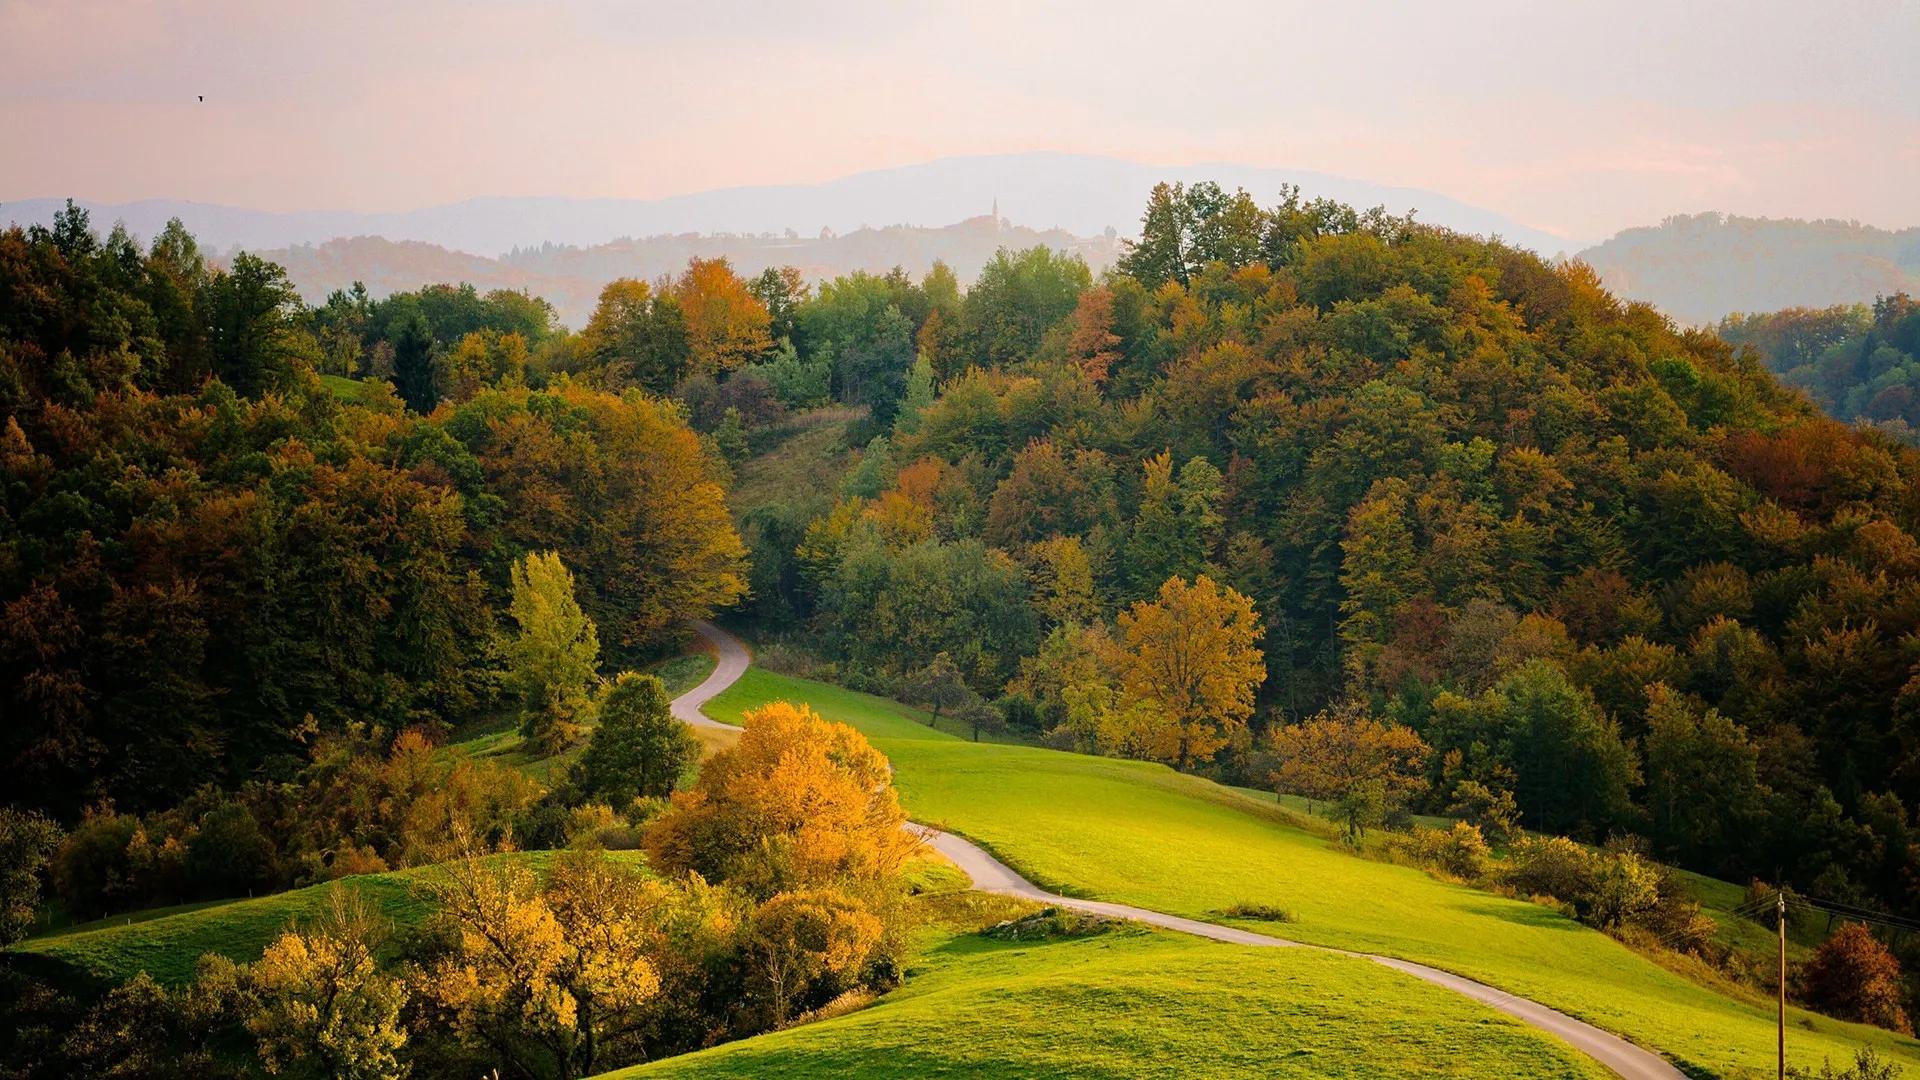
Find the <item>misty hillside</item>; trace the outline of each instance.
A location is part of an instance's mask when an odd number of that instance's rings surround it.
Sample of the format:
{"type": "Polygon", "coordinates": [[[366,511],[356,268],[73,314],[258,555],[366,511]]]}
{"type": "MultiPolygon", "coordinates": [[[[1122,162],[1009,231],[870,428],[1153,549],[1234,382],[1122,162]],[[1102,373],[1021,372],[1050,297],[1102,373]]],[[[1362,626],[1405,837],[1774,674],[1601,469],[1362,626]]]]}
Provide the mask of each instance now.
{"type": "MultiPolygon", "coordinates": [[[[280,213],[164,199],[113,205],[77,200],[103,227],[119,220],[138,236],[151,238],[174,216],[210,248],[259,250],[361,235],[420,241],[464,252],[491,254],[549,243],[589,246],[628,237],[694,233],[817,233],[824,228],[843,233],[895,224],[929,225],[989,214],[996,204],[1004,217],[1039,229],[1058,228],[1080,235],[1133,232],[1148,192],[1157,181],[1215,180],[1227,188],[1243,187],[1263,202],[1273,199],[1284,184],[1298,184],[1308,197],[1323,196],[1358,206],[1382,205],[1398,213],[1416,207],[1422,220],[1471,234],[1492,234],[1549,256],[1579,245],[1437,193],[1305,171],[1226,164],[1162,166],[1091,155],[1031,153],[947,158],[910,166],[860,173],[819,184],[734,187],[656,199],[482,198],[436,207],[394,213],[310,212],[280,213]]],[[[47,223],[65,201],[51,197],[0,203],[0,225],[47,223]]]]}
{"type": "Polygon", "coordinates": [[[963,280],[972,280],[1000,248],[1023,249],[1039,246],[1079,255],[1096,274],[1120,255],[1121,241],[1110,237],[1081,237],[1059,230],[1041,231],[982,216],[939,228],[896,226],[814,237],[681,234],[619,240],[589,247],[550,244],[513,251],[497,259],[465,254],[432,244],[364,236],[260,252],[283,266],[304,300],[318,303],[330,292],[361,281],[375,298],[440,282],[469,282],[484,291],[496,288],[526,290],[550,300],[563,324],[583,327],[604,284],[622,276],[647,280],[683,270],[691,258],[727,257],[737,272],[750,277],[769,267],[795,265],[810,280],[823,280],[862,270],[880,274],[899,265],[918,278],[937,261],[946,263],[963,280]]]}
{"type": "Polygon", "coordinates": [[[1658,226],[1626,230],[1578,256],[1597,268],[1609,289],[1628,298],[1650,302],[1684,323],[1707,324],[1735,312],[1753,313],[1871,302],[1880,295],[1920,291],[1920,228],[1889,231],[1853,222],[1756,218],[1704,213],[1671,217],[1658,226]]]}

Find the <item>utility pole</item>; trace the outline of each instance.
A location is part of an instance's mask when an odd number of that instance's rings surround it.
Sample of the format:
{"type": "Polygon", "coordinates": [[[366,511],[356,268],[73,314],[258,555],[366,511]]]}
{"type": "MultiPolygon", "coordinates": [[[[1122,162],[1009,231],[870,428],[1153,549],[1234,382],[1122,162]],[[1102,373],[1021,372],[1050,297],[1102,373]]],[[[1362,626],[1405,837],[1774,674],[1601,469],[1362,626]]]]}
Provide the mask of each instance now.
{"type": "Polygon", "coordinates": [[[1778,1007],[1777,1018],[1778,1080],[1786,1080],[1785,1054],[1786,988],[1786,899],[1783,887],[1777,895],[1776,908],[1778,931],[1778,1007]]]}

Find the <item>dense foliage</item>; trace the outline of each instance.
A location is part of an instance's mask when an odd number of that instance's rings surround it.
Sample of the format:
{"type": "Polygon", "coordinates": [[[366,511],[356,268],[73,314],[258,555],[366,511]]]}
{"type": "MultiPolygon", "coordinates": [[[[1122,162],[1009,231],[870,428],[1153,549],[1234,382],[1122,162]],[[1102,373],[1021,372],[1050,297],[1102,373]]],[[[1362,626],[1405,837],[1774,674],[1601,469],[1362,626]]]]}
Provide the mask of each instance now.
{"type": "MultiPolygon", "coordinates": [[[[943,339],[945,320],[901,282],[881,314],[833,324],[835,340],[913,337],[934,360],[935,390],[874,429],[836,500],[810,491],[754,509],[747,520],[762,614],[800,623],[852,679],[896,685],[943,651],[981,694],[1017,691],[1002,707],[1081,747],[1158,757],[1149,740],[1129,740],[1120,615],[1171,580],[1206,578],[1253,603],[1265,669],[1248,733],[1226,722],[1193,764],[1261,784],[1276,764],[1259,733],[1339,706],[1413,729],[1431,748],[1421,808],[1471,807],[1492,821],[1590,837],[1645,835],[1658,855],[1733,877],[1780,874],[1817,895],[1912,907],[1920,866],[1910,829],[1919,796],[1911,636],[1920,631],[1920,507],[1913,498],[1920,462],[1894,441],[1819,418],[1747,353],[1608,295],[1588,270],[1384,215],[1288,197],[1272,208],[1202,185],[1158,190],[1122,269],[1094,282],[1055,270],[1061,287],[1016,289],[1030,316],[1053,323],[1017,351],[965,333],[943,339]]],[[[826,326],[815,306],[857,285],[843,280],[798,305],[796,326],[826,326]]],[[[961,299],[958,326],[977,326],[975,290],[961,299]]],[[[1907,324],[1885,303],[1886,335],[1907,324]]],[[[894,379],[912,372],[898,346],[894,379]]]]}
{"type": "Polygon", "coordinates": [[[241,254],[224,270],[208,265],[182,230],[168,229],[143,253],[120,231],[100,240],[79,211],[68,211],[53,228],[0,232],[0,706],[8,717],[0,742],[12,802],[72,821],[85,806],[109,798],[123,811],[168,808],[202,785],[291,777],[316,734],[343,733],[353,724],[438,731],[491,707],[500,688],[494,646],[513,561],[527,551],[558,551],[582,577],[582,601],[623,648],[649,649],[744,590],[741,549],[725,511],[721,470],[670,406],[635,392],[619,395],[558,380],[530,390],[516,368],[476,375],[463,400],[421,416],[375,382],[353,384],[360,403],[343,403],[313,373],[344,333],[341,307],[363,309],[368,333],[394,345],[393,385],[417,405],[442,403],[445,362],[478,334],[540,337],[550,318],[537,300],[451,289],[304,310],[276,267],[241,254]],[[409,386],[408,337],[417,333],[430,389],[409,386]]]}
{"type": "Polygon", "coordinates": [[[1736,347],[1752,349],[1781,381],[1806,391],[1821,408],[1836,420],[1866,422],[1912,444],[1920,423],[1920,304],[1903,292],[1880,298],[1872,305],[1845,305],[1822,309],[1795,308],[1761,315],[1732,315],[1721,321],[1717,332],[1736,347]]]}

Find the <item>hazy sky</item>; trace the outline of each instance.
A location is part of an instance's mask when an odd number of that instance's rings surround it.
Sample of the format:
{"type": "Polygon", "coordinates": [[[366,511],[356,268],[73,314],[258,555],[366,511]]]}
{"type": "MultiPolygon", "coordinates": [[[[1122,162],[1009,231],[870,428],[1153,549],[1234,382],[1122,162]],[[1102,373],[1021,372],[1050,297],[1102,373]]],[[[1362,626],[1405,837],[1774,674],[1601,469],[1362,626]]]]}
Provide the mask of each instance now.
{"type": "Polygon", "coordinates": [[[948,155],[1047,149],[1108,154],[1156,163],[1226,160],[1315,170],[1441,191],[1541,228],[1584,239],[1691,210],[1853,218],[1890,227],[1920,223],[1920,0],[1757,2],[1366,2],[1058,3],[988,0],[953,3],[552,2],[137,2],[0,0],[0,199],[62,194],[115,202],[158,195],[273,209],[401,210],[479,195],[655,196],[729,185],[812,181],[948,155]]]}

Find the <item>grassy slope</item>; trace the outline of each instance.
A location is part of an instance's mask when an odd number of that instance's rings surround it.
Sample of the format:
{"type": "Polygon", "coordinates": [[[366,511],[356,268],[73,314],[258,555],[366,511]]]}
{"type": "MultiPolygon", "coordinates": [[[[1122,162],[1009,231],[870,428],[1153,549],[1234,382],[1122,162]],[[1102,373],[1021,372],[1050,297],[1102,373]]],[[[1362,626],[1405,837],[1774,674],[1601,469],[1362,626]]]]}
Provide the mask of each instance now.
{"type": "MultiPolygon", "coordinates": [[[[19,943],[15,948],[59,961],[88,976],[120,982],[143,970],[162,982],[180,982],[191,978],[199,956],[212,951],[242,962],[252,961],[290,923],[314,919],[325,910],[330,882],[262,897],[188,906],[156,917],[120,916],[58,931],[19,943]]],[[[420,869],[342,878],[340,883],[363,890],[398,928],[417,926],[431,913],[431,903],[422,890],[434,869],[420,869]]],[[[554,852],[530,852],[498,857],[524,860],[543,870],[554,852]]],[[[616,858],[639,859],[636,853],[613,853],[616,858]]]]}
{"type": "Polygon", "coordinates": [[[1007,1076],[1136,1077],[1168,1074],[1175,1062],[1181,1076],[1377,1077],[1385,1076],[1599,1077],[1606,1074],[1569,1049],[1493,1012],[1362,961],[1298,950],[1247,950],[1174,935],[1125,930],[1084,938],[1013,944],[975,935],[957,936],[931,949],[905,986],[860,1012],[617,1073],[618,1077],[1007,1076]]]}
{"type": "MultiPolygon", "coordinates": [[[[1436,881],[1419,871],[1352,857],[1313,833],[1288,825],[1286,813],[1268,802],[1157,766],[1025,747],[966,743],[913,722],[913,711],[884,700],[755,669],[707,708],[717,719],[736,720],[743,709],[774,698],[801,700],[866,732],[892,759],[907,808],[919,819],[945,825],[984,844],[1034,880],[1057,889],[1205,918],[1237,902],[1274,903],[1298,916],[1285,933],[1299,940],[1407,957],[1452,970],[1528,996],[1631,1037],[1697,1069],[1730,1076],[1771,1076],[1774,1036],[1772,1006],[1713,992],[1546,908],[1436,881]]],[[[1789,1053],[1804,1064],[1850,1058],[1852,1045],[1867,1041],[1920,1066],[1920,1043],[1874,1029],[1796,1012],[1789,1053]]]]}
{"type": "Polygon", "coordinates": [[[346,402],[357,403],[365,401],[367,396],[367,387],[362,381],[338,375],[324,374],[319,377],[323,385],[336,397],[346,402]]]}
{"type": "Polygon", "coordinates": [[[737,515],[756,507],[810,493],[835,494],[853,456],[845,441],[848,429],[866,410],[839,407],[813,410],[795,415],[767,436],[767,445],[756,447],[756,455],[740,464],[728,497],[737,515]]]}

